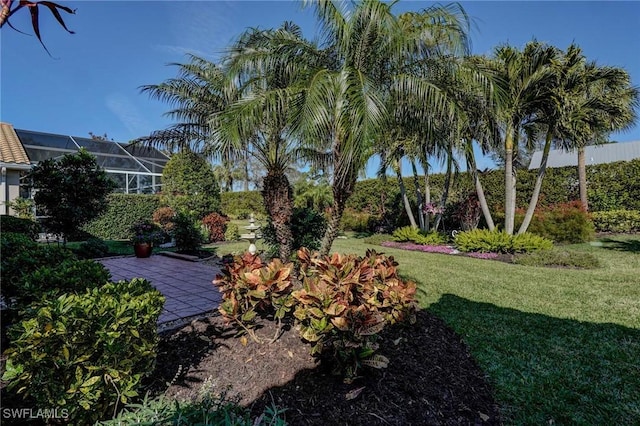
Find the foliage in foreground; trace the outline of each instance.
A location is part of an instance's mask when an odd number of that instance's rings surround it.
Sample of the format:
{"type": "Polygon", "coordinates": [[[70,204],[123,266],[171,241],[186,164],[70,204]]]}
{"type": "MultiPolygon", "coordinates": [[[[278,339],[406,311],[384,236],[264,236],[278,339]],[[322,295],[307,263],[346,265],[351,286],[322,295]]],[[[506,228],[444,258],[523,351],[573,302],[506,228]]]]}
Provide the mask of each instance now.
{"type": "Polygon", "coordinates": [[[337,362],[336,367],[348,380],[356,376],[359,368],[363,365],[379,368],[386,367],[388,360],[383,356],[373,354],[378,349],[377,336],[385,326],[408,319],[412,322],[415,317],[415,283],[402,281],[397,274],[397,264],[393,258],[369,250],[364,257],[353,255],[322,257],[303,248],[297,253],[300,264],[300,279],[304,288],[294,291],[291,275],[292,264],[283,265],[278,258],[266,265],[256,256],[246,254],[233,260],[213,282],[222,291],[223,301],[219,309],[222,315],[248,332],[257,340],[251,330],[258,315],[272,317],[279,321],[288,318],[291,311],[302,338],[312,345],[311,354],[322,355],[337,362]]]}
{"type": "Polygon", "coordinates": [[[24,235],[35,241],[38,237],[40,230],[40,226],[33,220],[26,218],[21,218],[8,215],[0,215],[0,228],[2,233],[19,233],[24,235]]]}
{"type": "Polygon", "coordinates": [[[458,250],[465,252],[484,252],[507,253],[526,253],[541,250],[547,250],[553,248],[553,243],[549,240],[533,234],[527,233],[515,235],[510,235],[503,231],[490,231],[486,229],[477,229],[458,233],[454,239],[455,244],[458,250]]]}
{"type": "Polygon", "coordinates": [[[57,407],[68,410],[69,416],[74,424],[92,424],[108,415],[137,395],[141,379],[153,370],[158,339],[156,330],[158,318],[164,303],[164,297],[146,280],[134,279],[128,282],[108,283],[98,288],[88,290],[83,294],[65,294],[55,299],[43,301],[28,317],[10,329],[11,346],[5,353],[8,357],[3,380],[9,380],[9,389],[34,399],[37,407],[57,407]]]}
{"type": "Polygon", "coordinates": [[[141,403],[128,405],[124,410],[111,420],[99,423],[104,426],[117,426],[133,424],[148,424],[158,426],[189,426],[193,425],[208,426],[226,425],[249,426],[283,426],[287,424],[282,417],[284,411],[275,407],[267,407],[262,415],[255,419],[251,419],[250,410],[238,405],[237,401],[227,399],[224,395],[215,395],[204,384],[200,395],[192,400],[182,401],[171,400],[163,396],[151,399],[147,395],[141,403]]]}
{"type": "Polygon", "coordinates": [[[47,267],[55,268],[62,263],[76,259],[72,252],[63,248],[55,246],[43,246],[35,242],[25,235],[3,231],[0,235],[0,251],[2,255],[0,259],[0,275],[2,283],[0,290],[3,300],[11,306],[16,299],[24,295],[25,279],[32,273],[40,268],[47,267]]]}
{"type": "Polygon", "coordinates": [[[557,249],[552,250],[546,250],[517,255],[514,259],[514,263],[527,266],[548,267],[561,267],[583,269],[591,269],[601,267],[598,258],[589,253],[557,249]]]}
{"type": "Polygon", "coordinates": [[[397,273],[397,264],[392,257],[387,257],[369,249],[364,257],[336,254],[324,257],[313,255],[304,248],[297,253],[301,264],[300,274],[304,289],[294,291],[293,296],[297,302],[294,313],[302,338],[312,344],[312,354],[327,353],[338,362],[337,366],[348,380],[356,376],[361,365],[377,368],[387,367],[388,359],[373,353],[378,349],[377,338],[385,326],[408,319],[415,322],[415,297],[416,287],[414,283],[401,281],[397,273]]]}
{"type": "MultiPolygon", "coordinates": [[[[241,257],[235,257],[232,263],[228,264],[213,282],[218,288],[222,294],[223,301],[218,310],[227,320],[232,321],[248,331],[254,326],[256,317],[260,314],[264,316],[269,315],[280,321],[290,312],[293,306],[291,272],[293,265],[290,263],[285,265],[279,259],[275,259],[268,264],[264,264],[258,255],[252,255],[247,252],[241,257]]],[[[258,339],[252,334],[253,339],[258,339]]]]}

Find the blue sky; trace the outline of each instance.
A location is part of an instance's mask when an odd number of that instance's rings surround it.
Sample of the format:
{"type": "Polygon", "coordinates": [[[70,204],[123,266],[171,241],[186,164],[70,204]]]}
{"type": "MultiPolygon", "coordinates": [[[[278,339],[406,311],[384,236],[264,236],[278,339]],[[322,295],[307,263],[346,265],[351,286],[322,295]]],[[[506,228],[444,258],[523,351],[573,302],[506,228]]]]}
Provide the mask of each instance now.
{"type": "MultiPolygon", "coordinates": [[[[4,26],[0,34],[0,119],[18,128],[81,136],[106,133],[117,141],[125,142],[171,124],[163,115],[168,106],[139,92],[140,85],[158,83],[175,75],[175,70],[168,63],[184,61],[187,51],[216,61],[224,48],[248,27],[272,28],[289,19],[302,27],[308,38],[318,34],[312,10],[291,1],[57,1],[77,10],[77,15],[64,15],[67,26],[77,34],[67,34],[46,10],[41,11],[41,34],[54,59],[47,54],[34,36],[25,36],[4,26]]],[[[471,34],[473,54],[489,54],[496,45],[507,43],[520,47],[534,38],[564,49],[574,40],[582,48],[586,56],[599,64],[623,67],[630,73],[634,86],[640,84],[640,1],[567,1],[507,2],[469,1],[461,3],[474,22],[471,34]]],[[[640,123],[625,133],[612,135],[612,139],[622,142],[640,139],[640,123]]],[[[419,10],[433,3],[420,1],[401,1],[396,7],[396,11],[419,10]]],[[[28,13],[19,13],[12,22],[19,29],[32,34],[28,13]]],[[[481,166],[490,166],[490,161],[486,160],[481,166]]]]}

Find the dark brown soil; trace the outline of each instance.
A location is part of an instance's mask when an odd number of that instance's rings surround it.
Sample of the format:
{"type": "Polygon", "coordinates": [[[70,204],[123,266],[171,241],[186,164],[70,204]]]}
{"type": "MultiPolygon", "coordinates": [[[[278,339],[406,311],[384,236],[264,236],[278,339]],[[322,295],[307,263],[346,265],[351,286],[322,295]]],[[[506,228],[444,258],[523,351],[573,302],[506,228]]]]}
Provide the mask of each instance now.
{"type": "Polygon", "coordinates": [[[277,341],[269,343],[276,331],[275,323],[265,320],[257,333],[262,344],[236,337],[234,328],[226,327],[220,317],[210,317],[163,336],[152,389],[180,399],[196,397],[204,386],[216,393],[238,398],[241,404],[250,407],[256,417],[265,407],[274,404],[287,409],[284,415],[291,425],[468,425],[501,424],[499,410],[486,379],[460,338],[439,319],[427,312],[418,312],[416,324],[392,327],[382,332],[379,353],[390,359],[388,368],[381,370],[369,369],[361,371],[363,376],[346,385],[340,376],[333,375],[327,362],[319,362],[309,355],[310,346],[301,341],[295,329],[286,330],[277,341]],[[350,399],[359,390],[358,396],[350,399]]]}

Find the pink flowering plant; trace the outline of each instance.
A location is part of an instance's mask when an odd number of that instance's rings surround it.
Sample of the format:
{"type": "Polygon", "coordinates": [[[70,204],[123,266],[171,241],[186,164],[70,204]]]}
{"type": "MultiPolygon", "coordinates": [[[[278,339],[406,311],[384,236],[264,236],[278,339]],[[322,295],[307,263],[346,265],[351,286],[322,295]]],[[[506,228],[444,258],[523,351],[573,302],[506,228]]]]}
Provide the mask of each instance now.
{"type": "Polygon", "coordinates": [[[165,239],[165,235],[161,228],[156,224],[147,220],[143,220],[135,223],[130,229],[131,235],[130,239],[133,244],[148,243],[153,245],[162,243],[165,239]]]}
{"type": "Polygon", "coordinates": [[[442,207],[434,203],[426,203],[423,207],[423,212],[426,213],[434,215],[438,214],[442,214],[444,210],[443,209],[442,207]]]}

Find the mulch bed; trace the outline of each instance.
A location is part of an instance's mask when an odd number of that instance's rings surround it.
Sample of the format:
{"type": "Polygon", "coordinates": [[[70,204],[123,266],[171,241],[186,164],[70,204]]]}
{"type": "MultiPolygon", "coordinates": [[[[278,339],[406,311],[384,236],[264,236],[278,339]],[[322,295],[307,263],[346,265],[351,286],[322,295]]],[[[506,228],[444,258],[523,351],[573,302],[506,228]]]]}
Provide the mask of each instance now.
{"type": "Polygon", "coordinates": [[[149,385],[153,390],[180,399],[190,399],[198,396],[203,386],[238,401],[249,408],[256,417],[268,406],[276,405],[287,409],[284,416],[291,425],[468,425],[501,424],[499,409],[484,375],[460,338],[439,319],[425,311],[420,311],[415,325],[394,326],[382,332],[379,353],[390,359],[389,367],[381,370],[367,369],[353,383],[345,384],[341,377],[332,374],[330,366],[309,355],[310,346],[302,341],[295,329],[286,330],[274,343],[269,343],[277,330],[272,321],[263,321],[256,333],[263,343],[257,343],[237,337],[234,329],[225,325],[221,317],[215,316],[193,322],[182,329],[164,334],[159,349],[157,368],[149,385]],[[360,389],[360,393],[353,399],[348,399],[360,389]]]}

